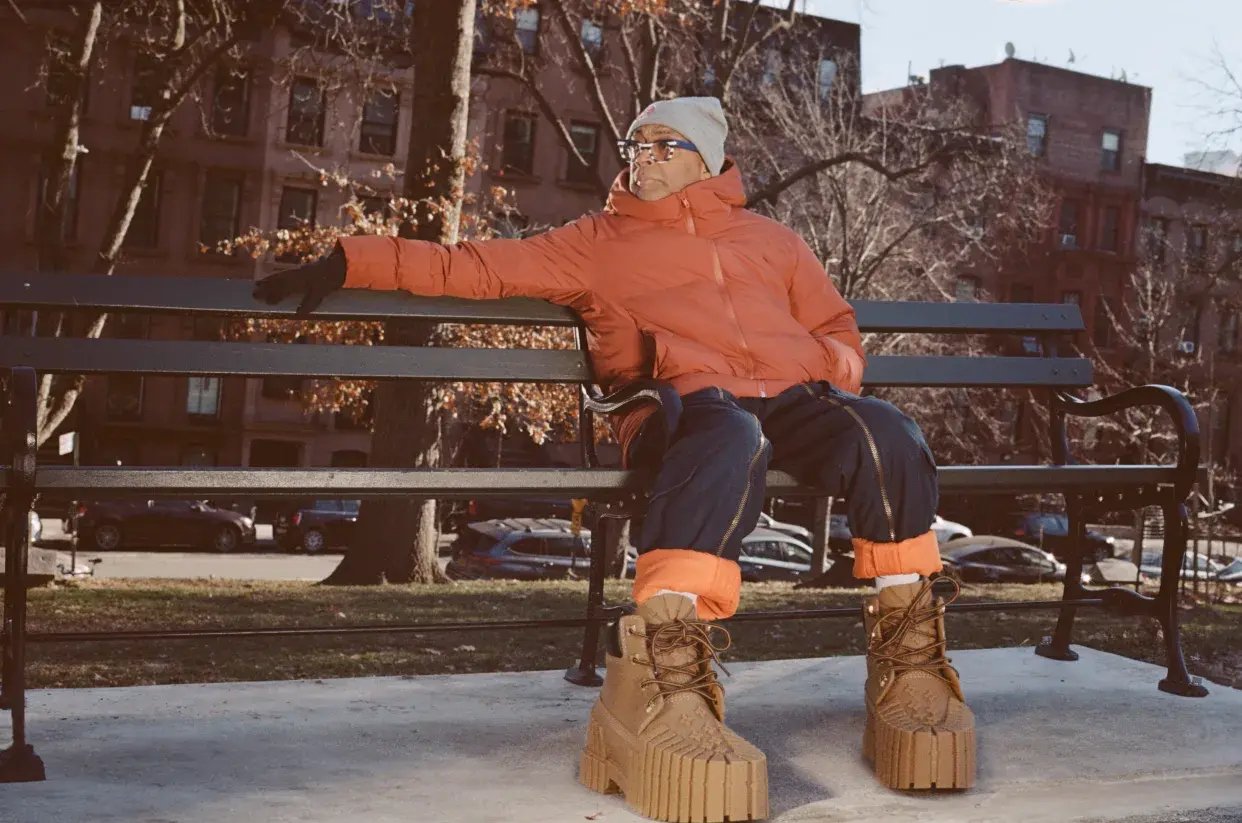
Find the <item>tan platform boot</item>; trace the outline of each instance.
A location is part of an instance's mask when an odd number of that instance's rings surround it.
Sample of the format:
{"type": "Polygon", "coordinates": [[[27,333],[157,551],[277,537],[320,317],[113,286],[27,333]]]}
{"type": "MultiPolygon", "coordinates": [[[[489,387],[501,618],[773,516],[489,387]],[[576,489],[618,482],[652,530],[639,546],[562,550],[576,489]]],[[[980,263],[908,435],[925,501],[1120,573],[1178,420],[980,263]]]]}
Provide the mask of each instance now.
{"type": "Polygon", "coordinates": [[[591,713],[586,746],[581,758],[579,780],[587,787],[603,793],[622,792],[628,804],[639,813],[660,821],[716,823],[762,819],[768,815],[768,787],[765,755],[724,725],[724,695],[712,664],[729,643],[725,629],[697,619],[693,602],[681,595],[667,594],[652,597],[640,606],[637,614],[622,617],[606,657],[607,669],[602,691],[591,713]],[[712,632],[723,634],[723,643],[713,644],[712,632]]]}
{"type": "Polygon", "coordinates": [[[866,698],[867,718],[863,742],[864,756],[873,762],[878,780],[891,789],[965,789],[973,785],[975,773],[975,726],[973,713],[966,705],[957,673],[946,656],[943,600],[932,596],[930,580],[885,588],[864,602],[864,621],[868,634],[866,698]]]}

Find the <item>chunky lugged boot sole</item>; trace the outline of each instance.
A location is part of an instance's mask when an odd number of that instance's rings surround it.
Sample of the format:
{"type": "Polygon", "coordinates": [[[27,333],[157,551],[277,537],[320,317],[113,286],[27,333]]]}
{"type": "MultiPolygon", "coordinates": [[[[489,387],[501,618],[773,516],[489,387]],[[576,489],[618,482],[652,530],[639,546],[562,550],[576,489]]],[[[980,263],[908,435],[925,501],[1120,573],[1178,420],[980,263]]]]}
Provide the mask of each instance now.
{"type": "Polygon", "coordinates": [[[621,793],[630,807],[646,817],[670,823],[721,823],[764,819],[768,814],[768,783],[765,759],[729,762],[726,755],[710,752],[672,734],[620,751],[609,749],[603,728],[592,718],[580,763],[579,780],[586,788],[605,794],[621,793]]]}
{"type": "Polygon", "coordinates": [[[975,736],[973,728],[968,730],[921,729],[907,730],[877,721],[869,711],[863,737],[863,755],[873,763],[877,779],[887,787],[900,790],[942,790],[967,789],[973,786],[975,773],[975,736]]]}

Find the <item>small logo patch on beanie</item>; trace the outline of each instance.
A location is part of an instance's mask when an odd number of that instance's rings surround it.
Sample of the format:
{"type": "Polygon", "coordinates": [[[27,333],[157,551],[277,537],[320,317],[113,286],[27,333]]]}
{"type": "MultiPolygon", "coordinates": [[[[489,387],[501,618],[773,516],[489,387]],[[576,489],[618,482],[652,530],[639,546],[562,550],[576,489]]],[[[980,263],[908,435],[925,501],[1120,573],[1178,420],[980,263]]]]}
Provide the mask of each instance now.
{"type": "Polygon", "coordinates": [[[652,113],[655,109],[655,104],[653,103],[648,106],[639,116],[640,118],[648,115],[652,113]]]}

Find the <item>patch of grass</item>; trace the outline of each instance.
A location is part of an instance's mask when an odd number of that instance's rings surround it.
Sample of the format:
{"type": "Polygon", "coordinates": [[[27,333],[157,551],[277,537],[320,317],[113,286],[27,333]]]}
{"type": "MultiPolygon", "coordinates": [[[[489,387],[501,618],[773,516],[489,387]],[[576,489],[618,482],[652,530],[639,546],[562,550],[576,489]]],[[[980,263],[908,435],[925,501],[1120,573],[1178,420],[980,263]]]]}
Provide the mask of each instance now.
{"type": "MultiPolygon", "coordinates": [[[[469,581],[446,586],[325,587],[296,582],[100,580],[31,591],[30,630],[57,632],[184,628],[245,628],[577,617],[584,611],[585,582],[469,581]]],[[[569,666],[580,649],[580,629],[239,639],[33,644],[28,648],[30,687],[72,687],[551,669],[569,666]]],[[[864,646],[860,618],[731,624],[733,646],[725,661],[793,658],[862,653],[864,646]]],[[[1183,613],[1183,644],[1192,671],[1222,685],[1242,686],[1242,605],[1196,605],[1183,613]]],[[[1052,630],[1055,612],[1022,611],[950,614],[948,629],[951,649],[1033,646],[1052,630]]],[[[1075,642],[1155,663],[1163,662],[1163,646],[1156,622],[1108,615],[1093,609],[1078,614],[1075,642]]],[[[774,610],[860,605],[862,590],[795,590],[787,584],[758,584],[743,587],[742,610],[774,610]]],[[[1060,588],[1054,585],[995,585],[967,587],[962,601],[1057,599],[1060,588]]],[[[607,600],[622,603],[628,594],[628,582],[609,581],[607,600]]]]}

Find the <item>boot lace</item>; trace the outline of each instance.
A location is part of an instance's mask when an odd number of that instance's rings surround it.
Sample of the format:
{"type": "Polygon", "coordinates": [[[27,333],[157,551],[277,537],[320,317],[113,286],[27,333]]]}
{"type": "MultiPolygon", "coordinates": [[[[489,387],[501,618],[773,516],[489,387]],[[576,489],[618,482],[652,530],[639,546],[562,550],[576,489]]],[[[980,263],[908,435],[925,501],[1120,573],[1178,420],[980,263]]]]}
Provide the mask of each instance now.
{"type": "MultiPolygon", "coordinates": [[[[731,635],[723,627],[710,623],[678,619],[659,625],[649,636],[650,661],[656,676],[641,681],[643,686],[657,684],[660,688],[659,696],[667,697],[684,692],[695,692],[710,702],[716,698],[712,690],[721,688],[711,662],[719,666],[726,675],[730,674],[718,657],[731,646],[731,635]],[[682,665],[658,663],[659,657],[686,647],[694,648],[694,658],[682,665]],[[717,643],[713,638],[713,632],[718,632],[724,637],[717,643]],[[667,678],[678,676],[675,680],[667,678]]],[[[648,709],[652,706],[656,696],[648,700],[648,709]]]]}
{"type": "MultiPolygon", "coordinates": [[[[961,594],[960,584],[952,578],[944,577],[952,586],[953,592],[939,605],[933,596],[928,598],[925,605],[919,605],[923,600],[923,590],[907,608],[888,612],[880,616],[875,625],[880,632],[880,638],[869,650],[878,664],[886,664],[889,675],[894,678],[903,672],[920,671],[931,675],[951,686],[946,670],[957,671],[947,654],[947,640],[937,639],[935,624],[944,607],[955,601],[961,594]],[[904,641],[908,633],[916,641],[907,646],[904,641]],[[923,628],[931,623],[930,632],[923,628]],[[927,641],[920,646],[918,640],[927,641]]],[[[929,589],[934,583],[928,580],[924,585],[929,589]]]]}

